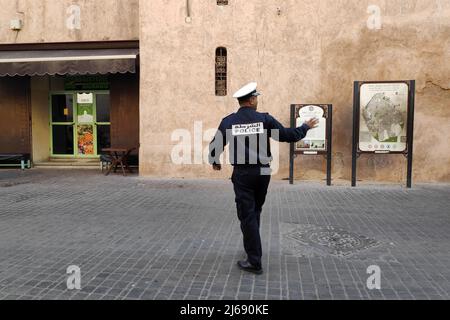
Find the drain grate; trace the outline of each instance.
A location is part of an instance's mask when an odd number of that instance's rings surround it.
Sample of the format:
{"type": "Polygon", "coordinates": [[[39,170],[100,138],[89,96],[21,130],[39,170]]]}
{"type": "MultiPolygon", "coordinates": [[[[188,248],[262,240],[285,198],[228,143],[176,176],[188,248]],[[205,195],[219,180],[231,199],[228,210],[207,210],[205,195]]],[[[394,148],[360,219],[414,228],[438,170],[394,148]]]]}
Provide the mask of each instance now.
{"type": "Polygon", "coordinates": [[[287,225],[284,234],[285,248],[292,254],[299,256],[310,256],[315,253],[321,255],[329,255],[337,257],[347,257],[376,246],[382,244],[374,239],[369,238],[365,236],[339,228],[331,226],[297,225],[287,225]]]}

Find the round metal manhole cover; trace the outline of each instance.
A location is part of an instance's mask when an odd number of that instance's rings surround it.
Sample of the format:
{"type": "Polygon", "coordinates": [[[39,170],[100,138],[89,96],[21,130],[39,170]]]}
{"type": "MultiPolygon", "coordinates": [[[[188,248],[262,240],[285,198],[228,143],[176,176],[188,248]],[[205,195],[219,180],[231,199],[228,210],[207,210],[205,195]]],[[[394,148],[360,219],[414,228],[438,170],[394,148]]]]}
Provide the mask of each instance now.
{"type": "Polygon", "coordinates": [[[285,247],[291,254],[298,255],[310,255],[313,253],[329,255],[340,257],[346,257],[379,245],[378,241],[353,232],[331,226],[296,225],[284,225],[284,237],[285,247]]]}

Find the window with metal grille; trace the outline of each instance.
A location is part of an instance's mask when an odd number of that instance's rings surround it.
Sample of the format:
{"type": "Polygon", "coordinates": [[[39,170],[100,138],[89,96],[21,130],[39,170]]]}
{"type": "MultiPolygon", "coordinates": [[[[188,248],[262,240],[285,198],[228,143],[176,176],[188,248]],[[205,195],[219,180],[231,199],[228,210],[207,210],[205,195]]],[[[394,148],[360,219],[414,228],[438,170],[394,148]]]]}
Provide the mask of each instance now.
{"type": "Polygon", "coordinates": [[[228,0],[217,0],[217,5],[223,5],[221,6],[225,5],[228,5],[228,0]]]}
{"type": "Polygon", "coordinates": [[[215,79],[215,86],[216,96],[227,96],[227,49],[223,47],[216,48],[215,79]]]}

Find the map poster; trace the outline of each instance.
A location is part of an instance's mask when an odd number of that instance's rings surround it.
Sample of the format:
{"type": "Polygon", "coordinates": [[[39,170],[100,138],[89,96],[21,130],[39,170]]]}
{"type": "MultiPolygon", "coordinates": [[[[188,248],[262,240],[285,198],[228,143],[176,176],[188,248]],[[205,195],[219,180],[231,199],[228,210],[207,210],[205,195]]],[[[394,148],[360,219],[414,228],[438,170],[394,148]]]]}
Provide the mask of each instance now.
{"type": "Polygon", "coordinates": [[[409,88],[407,83],[363,83],[360,89],[360,110],[359,133],[359,147],[360,151],[377,153],[404,152],[407,148],[407,134],[408,102],[409,88]]]}
{"type": "Polygon", "coordinates": [[[296,107],[296,126],[299,127],[308,121],[315,118],[319,119],[319,123],[317,128],[312,129],[308,131],[307,136],[302,140],[296,144],[296,151],[306,152],[310,151],[315,152],[325,152],[327,149],[327,140],[326,136],[327,132],[327,127],[326,110],[327,106],[315,105],[300,105],[296,107]]]}

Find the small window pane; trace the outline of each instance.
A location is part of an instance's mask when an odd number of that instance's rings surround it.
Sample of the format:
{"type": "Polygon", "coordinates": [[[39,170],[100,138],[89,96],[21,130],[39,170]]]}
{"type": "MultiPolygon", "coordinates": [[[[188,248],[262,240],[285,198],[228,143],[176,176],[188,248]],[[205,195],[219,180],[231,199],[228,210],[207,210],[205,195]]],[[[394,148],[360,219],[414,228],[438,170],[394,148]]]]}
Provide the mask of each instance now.
{"type": "Polygon", "coordinates": [[[98,153],[101,154],[103,149],[107,148],[111,148],[111,134],[110,125],[98,125],[97,128],[97,137],[98,153]]]}
{"type": "Polygon", "coordinates": [[[228,5],[228,0],[217,0],[217,5],[228,5]]]}
{"type": "Polygon", "coordinates": [[[215,80],[216,96],[226,96],[227,94],[227,52],[226,48],[220,47],[221,48],[217,48],[216,53],[215,73],[216,77],[215,80]]]}
{"type": "Polygon", "coordinates": [[[104,122],[109,123],[110,121],[110,95],[108,94],[97,94],[96,99],[97,120],[97,122],[104,122]]]}
{"type": "Polygon", "coordinates": [[[69,122],[73,122],[73,95],[52,95],[52,122],[62,122],[60,123],[69,122]]]}
{"type": "Polygon", "coordinates": [[[74,144],[73,137],[74,129],[73,125],[54,125],[52,129],[53,147],[53,154],[58,155],[74,155],[74,144]]]}

